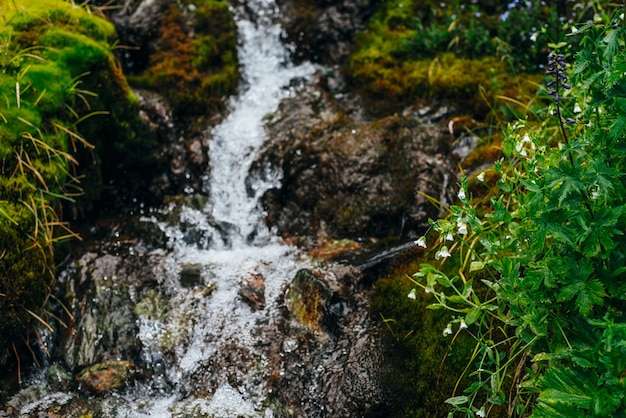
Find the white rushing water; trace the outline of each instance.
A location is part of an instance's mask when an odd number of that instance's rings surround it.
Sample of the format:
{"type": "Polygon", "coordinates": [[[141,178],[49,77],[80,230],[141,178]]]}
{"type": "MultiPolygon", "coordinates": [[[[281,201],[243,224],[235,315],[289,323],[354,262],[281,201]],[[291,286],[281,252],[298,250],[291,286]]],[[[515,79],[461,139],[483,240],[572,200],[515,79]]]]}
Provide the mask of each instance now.
{"type": "MultiPolygon", "coordinates": [[[[280,40],[281,28],[271,22],[277,7],[273,0],[247,0],[246,10],[255,16],[254,22],[242,16],[236,16],[240,43],[239,52],[243,78],[241,92],[230,101],[230,112],[227,118],[211,131],[210,168],[204,187],[209,193],[208,204],[203,208],[173,205],[165,215],[168,221],[159,222],[155,217],[143,217],[143,221],[157,224],[169,239],[166,249],[144,250],[143,255],[154,262],[146,274],[150,277],[150,293],[132,280],[112,277],[110,281],[125,284],[110,291],[123,293],[128,285],[128,296],[134,303],[153,306],[152,313],[137,311],[143,376],[121,391],[86,397],[79,391],[60,391],[47,385],[42,374],[33,377],[32,383],[12,399],[10,403],[26,417],[51,405],[82,404],[99,416],[136,418],[153,417],[273,417],[272,409],[266,405],[268,395],[266,366],[269,362],[260,346],[263,326],[274,323],[281,313],[280,296],[299,269],[310,267],[310,262],[294,248],[284,244],[263,225],[259,199],[265,191],[280,184],[280,173],[265,172],[251,176],[250,168],[266,138],[262,118],[276,110],[281,100],[291,94],[290,86],[294,80],[311,77],[315,67],[307,63],[297,66],[290,62],[290,52],[280,40]],[[244,302],[240,294],[241,285],[251,278],[263,278],[265,306],[256,310],[244,302]],[[193,271],[191,284],[181,280],[187,271],[193,271]],[[177,215],[180,219],[174,224],[169,222],[177,215]]],[[[116,263],[132,265],[132,250],[127,258],[91,253],[76,265],[103,257],[102,265],[116,268],[116,263]]],[[[111,314],[94,299],[93,313],[105,316],[111,314]]]]}
{"type": "Polygon", "coordinates": [[[275,110],[281,99],[287,95],[289,82],[295,78],[310,76],[313,70],[311,65],[292,66],[289,62],[289,53],[280,40],[280,27],[275,25],[259,26],[243,19],[238,24],[242,45],[239,52],[246,90],[232,102],[232,111],[224,122],[213,130],[213,139],[210,145],[210,159],[211,173],[209,182],[213,218],[219,223],[232,226],[231,238],[236,246],[241,246],[248,236],[261,224],[256,206],[261,194],[269,188],[278,184],[280,180],[274,172],[264,184],[257,180],[248,191],[246,180],[250,166],[265,138],[262,120],[266,114],[275,110]]]}
{"type": "MultiPolygon", "coordinates": [[[[283,244],[264,227],[258,204],[259,199],[268,188],[277,186],[280,182],[279,173],[264,173],[263,178],[248,179],[250,167],[265,139],[263,117],[276,110],[281,99],[290,94],[289,84],[293,79],[310,77],[314,70],[311,64],[295,66],[290,62],[288,50],[280,40],[281,28],[271,23],[271,15],[277,7],[272,0],[252,0],[247,4],[258,16],[255,23],[239,17],[237,23],[240,42],[239,56],[243,74],[242,92],[230,102],[231,112],[224,122],[213,129],[210,147],[210,171],[205,188],[210,191],[209,202],[204,210],[184,208],[180,219],[213,235],[205,245],[190,245],[177,227],[162,226],[170,240],[171,252],[164,266],[155,266],[155,275],[160,282],[160,293],[169,295],[168,311],[164,318],[154,319],[141,317],[140,333],[145,361],[163,369],[164,375],[155,377],[152,386],[128,394],[122,404],[118,399],[106,402],[104,410],[114,416],[139,417],[164,417],[178,414],[221,417],[247,416],[271,416],[271,411],[263,411],[264,384],[251,372],[246,384],[235,388],[223,383],[210,398],[197,398],[180,394],[191,386],[194,374],[201,373],[211,359],[221,357],[220,351],[227,345],[243,346],[254,355],[252,331],[259,322],[268,321],[279,312],[276,300],[296,271],[306,265],[296,250],[283,244]],[[264,277],[266,305],[264,309],[253,311],[238,295],[242,280],[251,274],[257,274],[264,277]],[[201,273],[202,286],[191,289],[181,286],[180,273],[185,266],[195,266],[201,273]],[[162,341],[166,338],[174,343],[174,364],[160,364],[164,357],[162,341]],[[167,381],[170,389],[160,392],[155,389],[160,379],[167,381]],[[209,296],[202,290],[213,289],[209,296]]],[[[264,358],[254,359],[262,367],[264,358]]]]}

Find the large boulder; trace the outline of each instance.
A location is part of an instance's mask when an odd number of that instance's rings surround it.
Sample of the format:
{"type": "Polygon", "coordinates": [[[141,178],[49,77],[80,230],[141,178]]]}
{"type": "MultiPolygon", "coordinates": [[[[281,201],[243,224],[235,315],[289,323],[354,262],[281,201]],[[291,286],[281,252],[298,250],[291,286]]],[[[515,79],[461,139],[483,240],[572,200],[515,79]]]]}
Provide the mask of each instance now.
{"type": "Polygon", "coordinates": [[[267,223],[286,236],[327,236],[333,238],[395,237],[412,236],[423,230],[429,218],[438,218],[439,208],[432,203],[432,199],[448,204],[453,201],[452,190],[456,179],[454,165],[448,157],[450,145],[450,134],[437,124],[429,123],[410,112],[403,116],[396,115],[373,121],[368,121],[347,113],[324,92],[305,90],[293,97],[285,100],[267,122],[268,140],[265,150],[257,162],[260,166],[269,164],[278,167],[283,173],[282,187],[267,191],[263,198],[263,204],[267,214],[267,223]]]}
{"type": "Polygon", "coordinates": [[[281,24],[285,31],[289,40],[296,45],[295,57],[299,60],[305,59],[329,65],[339,63],[348,56],[355,33],[365,28],[368,19],[374,11],[375,0],[349,0],[331,1],[307,0],[303,1],[295,0],[276,0],[282,12],[281,24]]]}

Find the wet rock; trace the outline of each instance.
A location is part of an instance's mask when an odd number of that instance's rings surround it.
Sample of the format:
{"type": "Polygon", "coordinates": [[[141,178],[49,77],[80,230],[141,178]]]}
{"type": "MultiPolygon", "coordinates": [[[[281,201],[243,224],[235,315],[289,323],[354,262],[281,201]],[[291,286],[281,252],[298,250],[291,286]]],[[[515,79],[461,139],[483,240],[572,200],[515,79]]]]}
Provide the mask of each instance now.
{"type": "Polygon", "coordinates": [[[61,281],[66,287],[67,306],[71,307],[74,321],[70,323],[62,348],[64,360],[70,370],[76,370],[112,358],[128,358],[137,354],[139,347],[137,336],[138,330],[129,291],[129,285],[133,276],[132,270],[124,264],[122,257],[109,254],[100,256],[94,253],[86,253],[76,264],[74,270],[61,281]]]}
{"type": "Polygon", "coordinates": [[[95,364],[81,371],[77,377],[78,383],[83,387],[92,392],[100,393],[122,388],[127,384],[133,373],[135,367],[134,363],[127,361],[118,361],[113,360],[95,364]]]}
{"type": "Polygon", "coordinates": [[[427,225],[428,218],[437,218],[440,213],[432,199],[447,205],[454,200],[453,191],[457,174],[452,158],[448,157],[451,139],[444,126],[428,122],[416,115],[400,116],[396,115],[373,121],[363,120],[358,115],[347,113],[331,96],[304,90],[294,97],[284,100],[266,124],[270,139],[262,155],[257,162],[258,168],[271,163],[283,172],[282,187],[268,191],[263,198],[268,223],[285,236],[347,238],[358,241],[367,237],[412,237],[420,234],[427,225]]]}
{"type": "Polygon", "coordinates": [[[368,18],[374,11],[375,0],[342,0],[338,1],[292,0],[279,0],[277,2],[282,12],[281,24],[285,30],[290,41],[296,44],[296,59],[309,60],[326,64],[335,64],[341,62],[349,53],[354,35],[357,31],[364,29],[368,18]]]}
{"type": "Polygon", "coordinates": [[[46,372],[46,381],[50,386],[52,390],[57,391],[67,391],[70,389],[73,379],[73,375],[64,367],[58,363],[51,364],[46,372]]]}
{"type": "MultiPolygon", "coordinates": [[[[315,332],[319,332],[335,322],[333,316],[341,313],[341,309],[333,308],[333,304],[332,300],[334,295],[328,283],[312,271],[307,269],[302,269],[296,273],[295,277],[289,286],[285,297],[286,303],[291,314],[296,320],[315,332]]],[[[340,304],[341,302],[336,300],[334,304],[340,304]]]]}
{"type": "Polygon", "coordinates": [[[203,266],[200,264],[186,264],[181,266],[180,281],[181,285],[187,288],[192,288],[203,284],[202,271],[203,273],[203,266]]]}
{"type": "Polygon", "coordinates": [[[265,287],[264,278],[259,272],[252,272],[243,278],[239,292],[239,294],[246,303],[254,310],[260,310],[265,308],[265,287]]]}
{"type": "MultiPolygon", "coordinates": [[[[299,270],[289,288],[295,289],[294,283],[299,281],[302,287],[316,290],[318,294],[331,295],[326,304],[320,302],[312,291],[312,306],[327,313],[332,323],[322,321],[321,328],[335,327],[332,338],[325,338],[325,333],[316,332],[309,327],[291,319],[291,315],[277,321],[276,326],[281,330],[280,334],[272,333],[271,328],[266,328],[270,337],[267,352],[268,385],[271,389],[271,399],[280,406],[279,416],[296,417],[302,416],[313,417],[386,416],[377,412],[385,409],[389,396],[383,383],[383,377],[388,373],[380,329],[371,322],[368,308],[368,292],[360,286],[360,272],[347,266],[333,265],[326,267],[324,274],[314,274],[309,270],[299,270]]],[[[293,305],[288,290],[285,295],[285,304],[290,310],[293,305]]],[[[316,309],[309,309],[310,313],[316,309]]]]}

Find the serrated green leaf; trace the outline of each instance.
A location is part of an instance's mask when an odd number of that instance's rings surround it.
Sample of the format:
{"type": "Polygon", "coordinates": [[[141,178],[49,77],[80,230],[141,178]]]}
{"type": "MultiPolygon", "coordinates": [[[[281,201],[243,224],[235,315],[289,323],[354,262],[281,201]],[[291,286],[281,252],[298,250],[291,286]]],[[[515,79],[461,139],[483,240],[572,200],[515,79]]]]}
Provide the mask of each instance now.
{"type": "Polygon", "coordinates": [[[551,353],[547,353],[543,352],[537,354],[532,358],[532,362],[545,361],[547,361],[552,360],[553,356],[551,353]]]}
{"type": "Polygon", "coordinates": [[[611,61],[615,55],[617,51],[619,43],[618,31],[614,30],[607,35],[603,40],[607,44],[605,48],[603,56],[606,61],[611,61]]]}

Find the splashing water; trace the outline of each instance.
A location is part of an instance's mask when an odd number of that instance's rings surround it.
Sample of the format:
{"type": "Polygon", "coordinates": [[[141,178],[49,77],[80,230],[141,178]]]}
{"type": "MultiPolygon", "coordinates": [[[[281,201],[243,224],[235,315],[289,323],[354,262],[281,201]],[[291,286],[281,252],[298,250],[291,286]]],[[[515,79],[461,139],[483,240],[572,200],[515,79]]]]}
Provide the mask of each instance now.
{"type": "Polygon", "coordinates": [[[181,231],[170,226],[161,225],[170,240],[171,252],[164,263],[154,268],[163,294],[170,295],[167,314],[159,319],[141,317],[139,323],[143,359],[156,370],[162,370],[162,375],[156,375],[150,386],[123,394],[124,400],[116,399],[104,402],[104,411],[117,416],[138,417],[198,414],[219,417],[246,416],[272,416],[271,410],[264,411],[265,387],[259,371],[241,370],[220,376],[220,371],[212,371],[216,376],[207,376],[207,370],[235,346],[248,353],[261,370],[266,359],[255,352],[253,330],[260,323],[271,321],[272,316],[278,314],[276,300],[295,271],[305,266],[296,250],[283,244],[264,227],[258,207],[259,199],[265,191],[280,184],[280,173],[267,171],[256,178],[249,177],[250,167],[265,139],[263,117],[276,109],[280,101],[290,94],[289,84],[292,80],[310,77],[314,70],[311,64],[295,66],[289,60],[289,51],[280,41],[281,27],[271,24],[271,16],[275,7],[272,0],[248,2],[257,15],[256,23],[243,19],[237,22],[241,44],[239,56],[243,69],[243,90],[230,104],[232,111],[223,123],[213,129],[210,147],[210,172],[205,185],[210,195],[208,205],[202,210],[185,207],[180,219],[212,234],[204,245],[190,246],[181,231]],[[252,273],[261,275],[264,279],[266,308],[255,311],[241,301],[238,292],[243,277],[252,273]],[[201,286],[190,289],[182,286],[179,279],[184,266],[200,266],[201,286]],[[210,399],[182,395],[194,391],[193,385],[198,381],[218,387],[210,399]],[[163,340],[173,341],[174,356],[164,353],[163,340]],[[228,383],[236,374],[241,385],[235,388],[228,383]],[[173,358],[173,364],[163,364],[166,358],[173,358]],[[201,289],[211,289],[208,298],[201,289]]]}
{"type": "MultiPolygon", "coordinates": [[[[279,173],[264,173],[264,179],[257,179],[251,184],[246,184],[250,166],[265,138],[265,134],[262,121],[264,116],[276,109],[281,99],[289,94],[289,82],[294,79],[308,77],[313,73],[313,67],[309,64],[294,66],[289,63],[289,52],[280,41],[280,27],[276,25],[259,25],[242,19],[238,24],[242,45],[240,49],[240,61],[243,66],[243,78],[247,87],[243,93],[232,102],[232,111],[225,121],[214,129],[210,155],[211,173],[208,186],[211,192],[212,213],[214,220],[228,230],[234,247],[245,245],[245,241],[262,226],[256,206],[261,195],[269,188],[278,185],[280,181],[279,173]]],[[[270,2],[255,3],[266,18],[270,2]]],[[[267,19],[262,18],[257,20],[267,23],[267,19]]]]}

